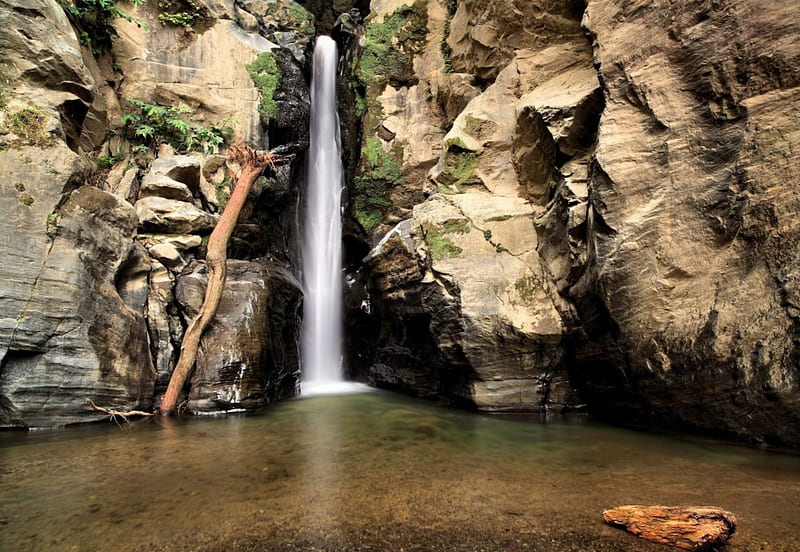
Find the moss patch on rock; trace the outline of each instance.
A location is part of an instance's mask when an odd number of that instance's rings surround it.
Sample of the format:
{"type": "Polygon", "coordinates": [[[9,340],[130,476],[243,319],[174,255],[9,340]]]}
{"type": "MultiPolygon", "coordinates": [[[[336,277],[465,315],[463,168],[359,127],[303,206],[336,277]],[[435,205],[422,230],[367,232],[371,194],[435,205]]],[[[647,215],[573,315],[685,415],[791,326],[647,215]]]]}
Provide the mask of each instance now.
{"type": "Polygon", "coordinates": [[[355,217],[365,231],[369,232],[381,221],[385,208],[391,205],[387,194],[391,188],[398,185],[403,181],[399,166],[393,156],[383,150],[380,139],[372,136],[366,138],[362,151],[361,162],[358,173],[354,179],[355,192],[354,196],[355,217]]]}
{"type": "Polygon", "coordinates": [[[46,147],[53,143],[54,137],[48,132],[49,114],[42,108],[36,105],[32,105],[16,109],[4,108],[0,110],[0,134],[11,135],[11,138],[5,141],[8,146],[15,147],[26,145],[46,147]]]}
{"type": "Polygon", "coordinates": [[[277,107],[273,97],[280,83],[281,74],[274,56],[269,52],[263,52],[258,55],[254,61],[246,66],[249,75],[261,94],[261,98],[259,106],[259,113],[261,117],[262,123],[267,124],[269,120],[277,115],[277,107]]]}

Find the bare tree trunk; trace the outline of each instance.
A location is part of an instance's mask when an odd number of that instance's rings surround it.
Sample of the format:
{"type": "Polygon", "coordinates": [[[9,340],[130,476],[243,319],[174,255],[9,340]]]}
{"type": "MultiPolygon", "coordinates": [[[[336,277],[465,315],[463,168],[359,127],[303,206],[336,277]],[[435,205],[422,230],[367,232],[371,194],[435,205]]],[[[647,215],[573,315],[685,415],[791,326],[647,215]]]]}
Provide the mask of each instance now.
{"type": "Polygon", "coordinates": [[[182,341],[180,355],[161,403],[160,414],[169,414],[174,411],[181,391],[194,365],[201,336],[208,324],[213,320],[220,302],[226,278],[227,246],[241,210],[252,186],[267,166],[282,160],[277,158],[271,153],[258,152],[248,146],[237,144],[230,149],[229,158],[241,165],[241,173],[219,221],[209,237],[206,259],[208,274],[208,281],[204,301],[199,311],[187,328],[182,341]]]}

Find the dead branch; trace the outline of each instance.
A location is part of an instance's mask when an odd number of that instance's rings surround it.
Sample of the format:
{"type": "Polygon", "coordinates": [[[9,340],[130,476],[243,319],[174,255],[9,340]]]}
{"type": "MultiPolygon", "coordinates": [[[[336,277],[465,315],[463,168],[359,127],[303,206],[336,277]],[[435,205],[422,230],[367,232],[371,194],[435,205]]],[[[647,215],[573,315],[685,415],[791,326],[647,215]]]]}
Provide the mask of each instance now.
{"type": "Polygon", "coordinates": [[[208,273],[208,282],[203,303],[200,309],[188,326],[182,341],[180,354],[162,401],[159,414],[169,414],[174,412],[181,391],[195,363],[199,342],[203,332],[213,319],[220,302],[226,278],[227,246],[236,224],[241,210],[254,183],[261,175],[267,166],[274,168],[275,163],[289,160],[272,152],[258,151],[240,142],[231,147],[228,153],[229,159],[239,164],[241,170],[235,187],[217,224],[209,237],[207,248],[206,262],[208,273]]]}
{"type": "Polygon", "coordinates": [[[119,425],[119,419],[122,419],[125,423],[130,423],[129,417],[148,417],[153,416],[153,413],[138,410],[120,411],[96,405],[90,398],[86,398],[86,403],[95,411],[103,413],[109,416],[109,419],[119,425]]]}

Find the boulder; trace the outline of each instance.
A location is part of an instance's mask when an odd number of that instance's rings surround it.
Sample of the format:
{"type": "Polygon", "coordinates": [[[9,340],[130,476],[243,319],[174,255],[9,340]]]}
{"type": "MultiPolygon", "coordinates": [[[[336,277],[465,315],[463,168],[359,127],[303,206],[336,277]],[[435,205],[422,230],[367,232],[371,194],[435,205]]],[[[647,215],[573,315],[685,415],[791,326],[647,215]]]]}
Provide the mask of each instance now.
{"type": "MultiPolygon", "coordinates": [[[[216,316],[201,338],[195,370],[192,376],[188,407],[194,412],[210,414],[262,408],[267,403],[296,394],[299,381],[298,335],[301,299],[302,295],[299,284],[287,270],[263,261],[229,260],[226,283],[216,316]]],[[[188,319],[196,315],[204,297],[207,280],[205,263],[195,261],[179,278],[176,295],[188,319]]]]}
{"type": "Polygon", "coordinates": [[[732,513],[717,507],[703,506],[652,506],[630,505],[617,507],[603,512],[604,521],[611,525],[620,527],[646,540],[691,551],[715,550],[717,546],[723,545],[734,534],[736,527],[736,518],[732,513]]]}
{"type": "Polygon", "coordinates": [[[140,227],[147,232],[178,233],[209,233],[216,224],[218,217],[204,211],[187,202],[157,197],[144,197],[136,202],[135,207],[139,220],[140,227]]]}
{"type": "Polygon", "coordinates": [[[193,196],[187,185],[162,175],[153,175],[151,172],[142,179],[139,195],[140,198],[152,196],[187,202],[192,202],[193,196]]]}

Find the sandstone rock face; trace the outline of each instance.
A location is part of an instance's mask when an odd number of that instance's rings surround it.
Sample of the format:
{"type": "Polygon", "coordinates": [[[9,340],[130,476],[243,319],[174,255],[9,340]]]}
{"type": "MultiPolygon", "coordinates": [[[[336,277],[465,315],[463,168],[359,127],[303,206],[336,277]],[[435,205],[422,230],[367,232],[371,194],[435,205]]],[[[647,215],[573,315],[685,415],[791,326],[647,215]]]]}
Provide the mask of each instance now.
{"type": "Polygon", "coordinates": [[[601,120],[595,161],[590,168],[588,238],[589,269],[572,291],[592,339],[613,341],[621,354],[596,356],[596,343],[590,345],[578,361],[597,405],[616,410],[616,416],[640,416],[645,413],[657,420],[769,442],[800,444],[798,360],[798,264],[800,228],[795,215],[800,197],[794,182],[800,171],[798,157],[792,154],[800,135],[796,114],[800,77],[797,42],[800,31],[800,6],[741,1],[720,5],[707,2],[681,3],[589,1],[584,21],[594,40],[595,59],[605,87],[606,105],[601,120]]]}
{"type": "Polygon", "coordinates": [[[732,513],[717,507],[663,506],[648,506],[635,505],[617,507],[603,512],[604,520],[611,525],[618,526],[646,540],[690,551],[708,550],[724,544],[734,534],[736,527],[736,518],[732,513]]]}
{"type": "MultiPolygon", "coordinates": [[[[288,271],[263,262],[230,260],[224,292],[216,317],[202,337],[189,397],[189,409],[197,413],[215,413],[257,409],[272,401],[296,395],[299,379],[298,334],[301,299],[302,295],[299,284],[288,271]]],[[[196,263],[180,277],[176,294],[188,317],[193,317],[202,303],[206,284],[205,264],[196,263]]]]}
{"type": "MultiPolygon", "coordinates": [[[[429,184],[422,185],[423,203],[407,183],[391,197],[415,201],[412,221],[389,232],[364,263],[376,293],[370,320],[382,320],[370,374],[373,379],[434,394],[442,387],[440,374],[458,373],[458,394],[485,408],[506,408],[504,385],[531,375],[521,401],[537,409],[536,365],[546,374],[572,374],[568,388],[579,387],[593,412],[624,420],[649,420],[775,443],[800,444],[798,391],[797,223],[798,195],[791,184],[799,172],[793,145],[800,138],[795,113],[798,102],[798,8],[744,1],[729,4],[589,1],[585,6],[577,2],[529,2],[465,0],[449,20],[449,62],[454,72],[431,77],[436,65],[415,64],[415,77],[429,89],[427,112],[415,107],[418,118],[397,119],[411,88],[387,88],[381,93],[383,151],[415,129],[421,138],[408,151],[430,156],[435,146],[423,151],[433,126],[447,131],[429,184]],[[517,266],[532,267],[529,303],[522,302],[513,285],[522,275],[517,266]],[[519,363],[504,361],[502,347],[485,336],[511,334],[519,363]],[[432,288],[447,290],[445,304],[421,293],[432,288]]],[[[428,45],[447,27],[433,24],[440,15],[428,9],[428,45]]]]}
{"type": "Polygon", "coordinates": [[[258,112],[259,94],[245,68],[259,53],[271,50],[277,46],[257,34],[245,32],[231,20],[219,19],[207,30],[199,34],[189,33],[183,28],[162,25],[153,14],[137,10],[137,17],[147,20],[151,33],[131,23],[120,21],[116,24],[120,37],[114,44],[114,55],[125,77],[121,91],[121,97],[154,102],[163,102],[167,105],[182,103],[196,110],[193,119],[204,124],[215,123],[227,118],[236,120],[235,138],[260,144],[262,133],[258,112]]]}
{"type": "MultiPolygon", "coordinates": [[[[74,170],[80,160],[64,146],[50,149],[50,168],[44,164],[31,166],[39,178],[27,179],[29,192],[35,201],[30,205],[20,204],[15,216],[2,218],[3,234],[12,238],[2,245],[3,258],[16,260],[2,263],[4,285],[0,305],[2,309],[0,395],[2,402],[2,426],[7,427],[44,427],[97,420],[97,413],[87,412],[84,403],[86,396],[117,409],[147,408],[151,402],[154,377],[148,348],[147,331],[142,314],[129,307],[140,303],[141,295],[132,291],[126,265],[137,266],[139,253],[132,256],[136,216],[131,206],[100,190],[84,186],[70,193],[65,203],[55,209],[61,197],[53,181],[66,181],[68,176],[58,171],[74,170]]],[[[18,151],[0,152],[0,156],[20,155],[18,151]]],[[[8,198],[3,198],[5,206],[11,204],[8,198]]],[[[6,195],[10,187],[3,186],[6,195]]]]}

